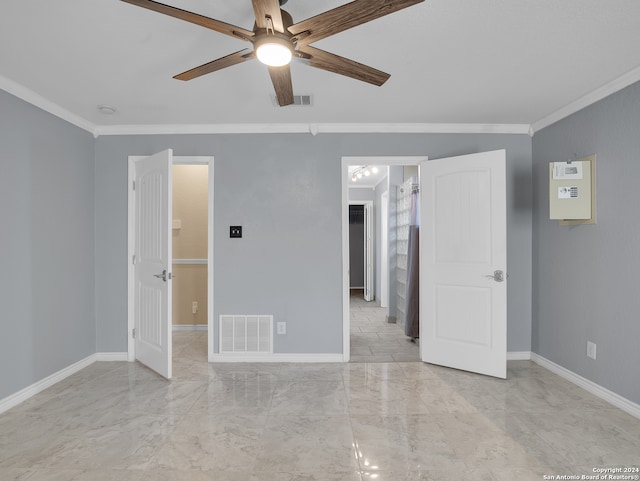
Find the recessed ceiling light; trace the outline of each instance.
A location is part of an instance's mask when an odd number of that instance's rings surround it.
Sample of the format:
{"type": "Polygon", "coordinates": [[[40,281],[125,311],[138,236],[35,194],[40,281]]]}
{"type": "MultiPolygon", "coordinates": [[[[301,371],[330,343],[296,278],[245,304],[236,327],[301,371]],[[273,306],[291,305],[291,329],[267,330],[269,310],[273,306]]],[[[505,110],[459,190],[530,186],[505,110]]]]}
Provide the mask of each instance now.
{"type": "Polygon", "coordinates": [[[102,114],[107,115],[113,115],[116,111],[116,109],[110,106],[106,105],[98,105],[98,109],[102,114]]]}

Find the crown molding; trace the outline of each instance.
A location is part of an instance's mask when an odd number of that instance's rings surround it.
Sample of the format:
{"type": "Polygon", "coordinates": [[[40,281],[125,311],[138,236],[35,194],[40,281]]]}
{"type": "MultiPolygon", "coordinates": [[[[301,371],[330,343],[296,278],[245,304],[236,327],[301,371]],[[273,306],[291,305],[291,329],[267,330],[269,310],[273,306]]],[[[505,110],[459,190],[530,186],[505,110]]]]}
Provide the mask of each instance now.
{"type": "Polygon", "coordinates": [[[95,130],[96,137],[101,136],[126,135],[162,135],[207,134],[243,134],[266,133],[310,133],[309,124],[162,124],[156,125],[150,124],[128,125],[109,125],[97,126],[95,130]]]}
{"type": "Polygon", "coordinates": [[[597,89],[583,96],[543,118],[531,124],[531,135],[550,125],[571,115],[601,100],[614,93],[619,91],[640,80],[640,66],[639,66],[597,89]]]}
{"type": "Polygon", "coordinates": [[[57,104],[48,100],[35,92],[1,75],[0,76],[0,89],[1,89],[18,98],[55,116],[95,135],[95,130],[96,126],[87,120],[71,112],[57,104]]]}
{"type": "Polygon", "coordinates": [[[379,123],[345,124],[336,123],[334,124],[321,124],[318,132],[337,133],[441,133],[464,134],[528,134],[530,125],[526,124],[494,124],[472,123],[379,123]]]}
{"type": "Polygon", "coordinates": [[[538,131],[593,104],[598,101],[640,80],[640,66],[531,124],[438,123],[316,123],[254,124],[177,124],[155,125],[151,124],[129,125],[97,125],[49,100],[37,93],[5,77],[0,74],[0,89],[76,126],[96,136],[128,135],[212,134],[307,133],[315,136],[319,133],[425,133],[476,134],[523,134],[532,136],[538,131]]]}
{"type": "Polygon", "coordinates": [[[307,133],[314,135],[322,133],[428,133],[511,134],[529,134],[531,127],[527,124],[474,124],[438,123],[329,123],[319,124],[290,123],[286,124],[213,124],[157,125],[125,125],[97,126],[94,132],[96,136],[119,135],[156,135],[179,134],[245,134],[268,133],[307,133]]]}

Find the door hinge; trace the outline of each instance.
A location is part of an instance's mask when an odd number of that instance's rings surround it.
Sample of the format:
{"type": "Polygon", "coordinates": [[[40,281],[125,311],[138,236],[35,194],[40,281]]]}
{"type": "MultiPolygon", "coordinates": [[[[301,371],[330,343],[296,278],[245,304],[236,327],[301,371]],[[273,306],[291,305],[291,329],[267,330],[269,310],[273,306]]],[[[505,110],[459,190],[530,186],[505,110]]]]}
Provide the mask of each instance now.
{"type": "Polygon", "coordinates": [[[135,253],[132,257],[132,264],[135,265],[136,263],[136,257],[135,253]]]}
{"type": "Polygon", "coordinates": [[[133,328],[132,331],[132,338],[135,339],[136,337],[136,328],[133,328]]]}
{"type": "Polygon", "coordinates": [[[133,181],[132,182],[132,190],[134,190],[135,192],[136,184],[135,180],[133,181]]]}

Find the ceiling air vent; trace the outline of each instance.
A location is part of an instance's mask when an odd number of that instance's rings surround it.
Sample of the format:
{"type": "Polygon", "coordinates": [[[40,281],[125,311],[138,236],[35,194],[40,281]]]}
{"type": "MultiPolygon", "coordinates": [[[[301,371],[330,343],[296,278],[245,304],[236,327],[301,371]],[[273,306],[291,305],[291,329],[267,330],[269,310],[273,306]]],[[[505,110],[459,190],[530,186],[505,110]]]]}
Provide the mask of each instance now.
{"type": "MultiPolygon", "coordinates": [[[[310,95],[294,95],[294,103],[290,105],[301,106],[311,106],[312,104],[312,96],[310,95]]],[[[272,97],[272,99],[274,106],[279,106],[276,95],[272,97]]]]}

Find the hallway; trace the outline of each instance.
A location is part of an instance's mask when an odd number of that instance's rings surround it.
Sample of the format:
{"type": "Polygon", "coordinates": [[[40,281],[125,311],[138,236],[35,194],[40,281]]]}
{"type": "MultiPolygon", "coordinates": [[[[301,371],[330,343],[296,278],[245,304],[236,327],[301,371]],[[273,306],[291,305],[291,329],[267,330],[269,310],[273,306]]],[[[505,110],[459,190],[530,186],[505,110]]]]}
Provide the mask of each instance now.
{"type": "Polygon", "coordinates": [[[408,362],[420,360],[419,345],[406,337],[401,327],[396,324],[388,323],[386,319],[387,308],[380,308],[378,301],[364,302],[362,290],[352,290],[350,299],[351,362],[365,362],[369,363],[392,362],[408,362]]]}

